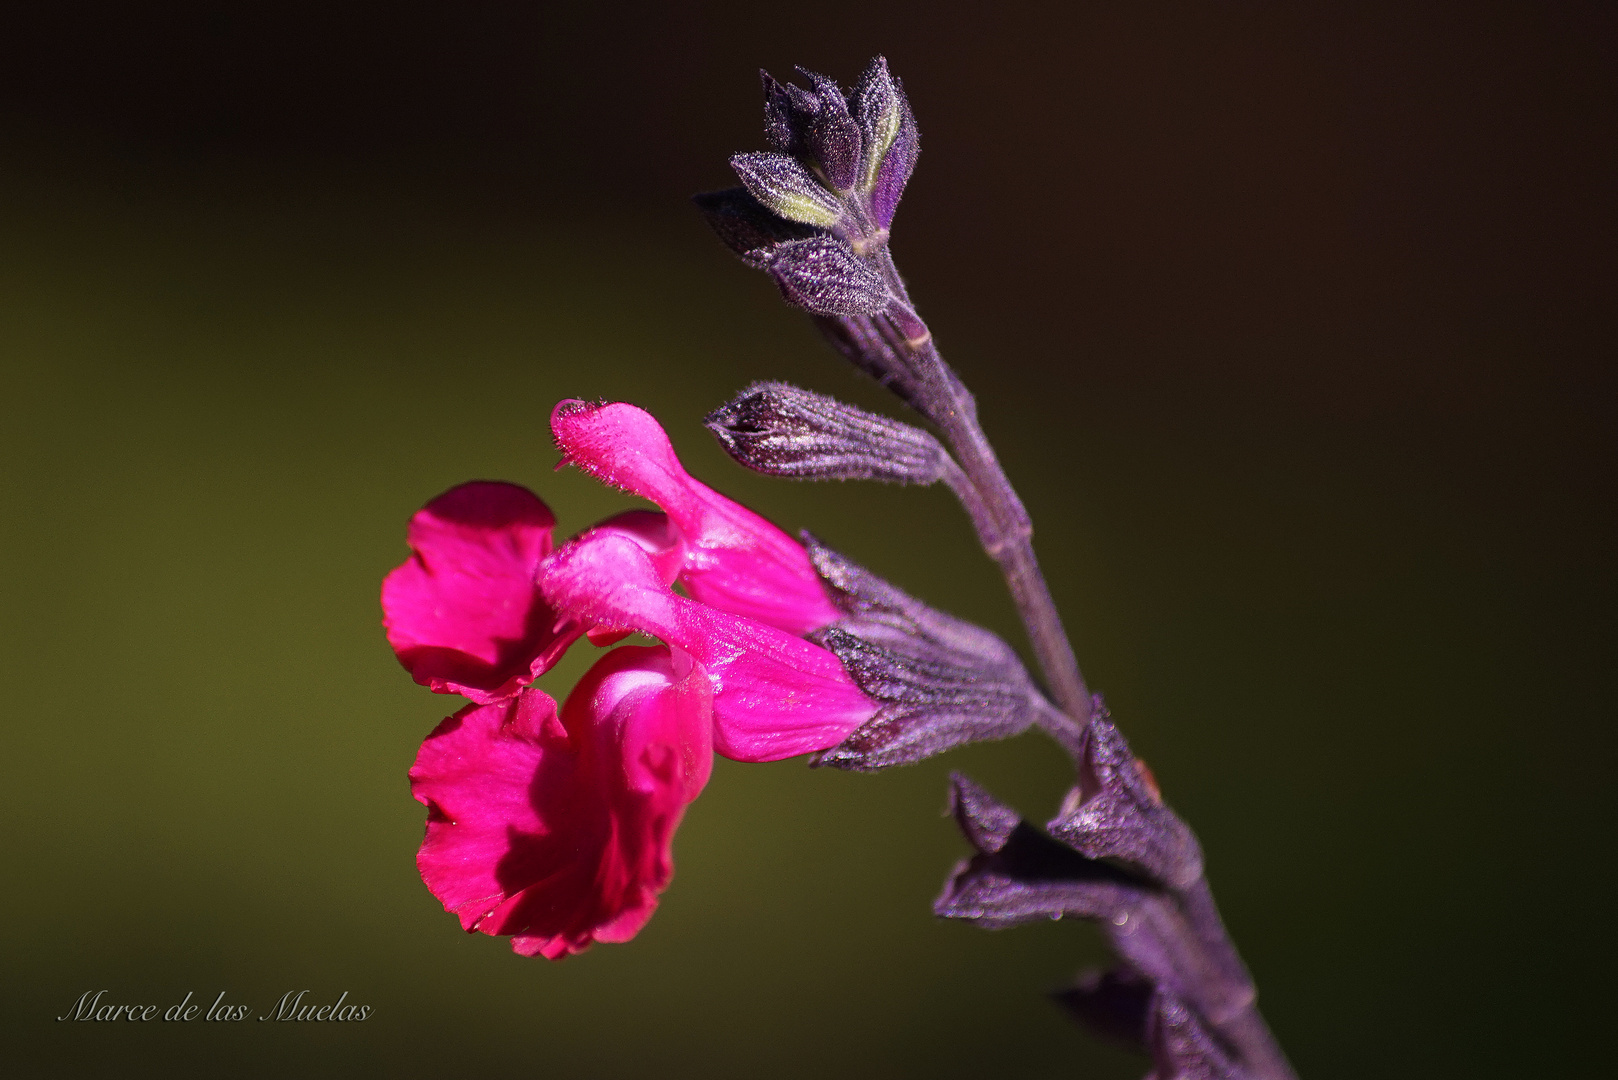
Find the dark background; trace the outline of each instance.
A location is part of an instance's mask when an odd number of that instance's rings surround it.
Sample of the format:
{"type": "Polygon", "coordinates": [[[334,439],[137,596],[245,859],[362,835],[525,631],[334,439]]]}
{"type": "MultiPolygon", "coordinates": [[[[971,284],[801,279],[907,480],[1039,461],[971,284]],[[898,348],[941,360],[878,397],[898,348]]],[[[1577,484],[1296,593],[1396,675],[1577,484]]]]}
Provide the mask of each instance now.
{"type": "Polygon", "coordinates": [[[403,782],[418,741],[454,703],[410,685],[381,640],[375,594],[417,506],[459,480],[504,477],[541,490],[569,533],[624,504],[553,464],[544,417],[560,396],[629,398],[656,411],[695,472],[790,527],[814,531],[919,595],[1022,640],[991,568],[942,492],[765,482],[727,463],[696,421],[753,378],[786,378],[875,407],[890,407],[704,230],[685,196],[728,183],[726,155],[762,146],[756,68],[813,67],[848,81],[879,51],[909,87],[926,151],[894,228],[900,266],[1020,485],[1082,665],[1207,849],[1213,884],[1278,1035],[1305,1077],[1589,1075],[1611,1022],[1614,356],[1613,189],[1618,20],[1611,5],[793,5],[564,8],[535,4],[57,4],[0,15],[0,680],[6,685],[2,1021],[23,1075],[170,1075],[186,1066],[268,1075],[497,1073],[551,1076],[1138,1076],[1146,1065],[1072,1027],[1040,996],[1104,954],[1093,928],[1059,923],[992,934],[932,921],[927,906],[963,845],[939,814],[948,768],[964,768],[1038,820],[1062,797],[1063,759],[1035,736],[872,778],[723,762],[679,833],[677,880],[640,938],[552,966],[458,932],[413,874],[422,815],[403,782]],[[286,990],[374,1006],[364,1025],[56,1023],[80,992],[106,988],[108,1001],[172,1005],[188,991],[266,1010],[286,990]]]}

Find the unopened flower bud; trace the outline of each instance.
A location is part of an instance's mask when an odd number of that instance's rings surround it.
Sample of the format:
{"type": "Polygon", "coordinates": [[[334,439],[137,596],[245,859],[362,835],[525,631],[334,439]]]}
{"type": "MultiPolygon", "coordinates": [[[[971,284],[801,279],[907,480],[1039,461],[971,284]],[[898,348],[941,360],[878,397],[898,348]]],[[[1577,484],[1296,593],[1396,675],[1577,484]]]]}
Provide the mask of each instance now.
{"type": "Polygon", "coordinates": [[[820,106],[809,124],[809,145],[816,161],[834,188],[845,192],[852,188],[860,171],[861,131],[851,114],[847,100],[835,80],[823,75],[804,71],[804,75],[814,83],[820,106]]]}
{"type": "Polygon", "coordinates": [[[863,132],[863,157],[859,189],[869,198],[873,220],[884,230],[889,227],[898,203],[919,154],[919,134],[907,100],[898,81],[889,74],[885,59],[879,56],[871,61],[854,92],[855,111],[863,132]]]}
{"type": "Polygon", "coordinates": [[[782,83],[762,69],[760,75],[765,95],[765,135],[771,144],[786,152],[800,156],[809,152],[805,144],[809,118],[818,110],[819,102],[815,94],[789,83],[782,83]]]}
{"type": "Polygon", "coordinates": [[[753,384],[736,399],[711,414],[705,422],[731,456],[743,466],[768,475],[818,479],[866,479],[909,484],[930,484],[941,478],[948,464],[947,453],[937,439],[925,430],[844,404],[836,399],[787,384],[766,382],[753,384]]]}
{"type": "Polygon", "coordinates": [[[851,114],[847,100],[835,81],[825,76],[799,69],[799,73],[815,84],[813,91],[777,81],[766,72],[761,72],[766,97],[765,114],[766,135],[773,144],[798,158],[825,178],[830,186],[841,193],[850,190],[861,173],[861,130],[851,114]]]}

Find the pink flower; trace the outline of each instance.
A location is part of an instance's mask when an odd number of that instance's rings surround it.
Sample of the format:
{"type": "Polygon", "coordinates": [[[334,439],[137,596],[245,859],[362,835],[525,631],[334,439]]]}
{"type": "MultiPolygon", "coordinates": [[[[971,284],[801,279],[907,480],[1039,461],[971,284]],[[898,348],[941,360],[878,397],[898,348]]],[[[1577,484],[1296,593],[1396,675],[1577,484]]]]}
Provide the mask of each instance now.
{"type": "Polygon", "coordinates": [[[714,750],[741,762],[774,760],[833,747],[876,712],[833,655],[798,636],[838,619],[803,548],[773,525],[688,476],[656,421],[633,405],[562,402],[551,421],[565,461],[663,508],[619,514],[552,551],[553,515],[535,495],[515,485],[476,481],[442,495],[413,517],[408,535],[414,556],[387,576],[382,592],[387,637],[416,681],[439,692],[464,694],[474,702],[443,722],[426,740],[410,773],[414,795],[429,808],[427,834],[417,862],[429,890],[472,931],[512,936],[516,952],[558,959],[601,941],[627,941],[646,923],[672,874],[671,839],[685,807],[706,783],[714,750]],[[559,711],[547,693],[527,686],[583,634],[604,646],[633,631],[660,639],[659,647],[618,647],[593,665],[559,711]]]}

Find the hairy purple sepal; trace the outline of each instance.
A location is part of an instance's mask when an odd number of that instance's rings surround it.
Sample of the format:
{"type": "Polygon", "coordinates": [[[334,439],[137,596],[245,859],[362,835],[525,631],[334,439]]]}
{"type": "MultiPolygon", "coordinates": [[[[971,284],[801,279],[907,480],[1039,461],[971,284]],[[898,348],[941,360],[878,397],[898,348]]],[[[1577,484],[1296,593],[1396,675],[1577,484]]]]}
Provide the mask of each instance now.
{"type": "Polygon", "coordinates": [[[1120,859],[1141,869],[1160,882],[1177,888],[1194,882],[1203,874],[1200,846],[1189,828],[1169,809],[1116,728],[1100,696],[1096,694],[1091,717],[1082,737],[1078,785],[1070,791],[1059,815],[1046,826],[1050,834],[1088,857],[1120,859]]]}
{"type": "Polygon", "coordinates": [[[825,545],[806,531],[799,535],[835,606],[849,617],[836,625],[886,628],[889,633],[924,638],[949,650],[964,663],[1006,679],[1020,672],[1025,679],[1027,673],[1015,651],[1005,641],[988,630],[931,607],[825,545]]]}
{"type": "Polygon", "coordinates": [[[784,383],[759,382],[708,417],[705,422],[734,460],[748,468],[768,475],[814,479],[864,479],[906,484],[931,484],[943,477],[949,459],[946,451],[934,436],[922,429],[847,405],[833,398],[784,383]]]}
{"type": "Polygon", "coordinates": [[[864,134],[864,156],[860,188],[868,197],[872,218],[881,229],[888,229],[919,154],[919,132],[901,84],[889,74],[885,59],[879,56],[867,68],[854,92],[855,111],[864,134]]]}
{"type": "Polygon", "coordinates": [[[1004,823],[1016,814],[965,778],[952,775],[951,807],[977,854],[959,864],[933,908],[936,914],[995,929],[1043,919],[1080,918],[1100,922],[1121,959],[1159,990],[1174,995],[1217,1023],[1249,1007],[1254,996],[1251,981],[1237,959],[1209,946],[1205,934],[1218,924],[1202,907],[1206,892],[1176,893],[1129,866],[1086,857],[1021,818],[1009,831],[1004,823]],[[1000,823],[988,830],[971,823],[986,820],[1000,823]],[[963,817],[962,806],[971,806],[971,814],[963,817]]]}
{"type": "Polygon", "coordinates": [[[953,817],[968,840],[980,853],[998,852],[1003,848],[1022,821],[1016,811],[997,800],[983,788],[962,773],[952,773],[948,812],[953,817]]]}
{"type": "Polygon", "coordinates": [[[896,765],[909,764],[968,743],[1009,737],[1024,731],[1052,709],[1028,675],[1019,658],[1006,643],[988,631],[928,607],[830,549],[805,532],[803,539],[811,560],[844,618],[815,632],[811,639],[836,655],[861,691],[879,704],[878,713],[836,746],[820,754],[813,763],[857,771],[874,771],[896,765]]]}
{"type": "Polygon", "coordinates": [[[799,69],[800,73],[814,83],[820,106],[809,120],[808,147],[827,179],[836,190],[846,192],[853,188],[860,171],[862,142],[861,131],[850,112],[848,103],[837,83],[829,77],[799,69]]]}
{"type": "Polygon", "coordinates": [[[937,916],[965,920],[991,930],[1036,920],[1075,917],[1103,920],[1126,918],[1143,903],[1153,886],[1123,868],[1083,857],[1043,833],[961,774],[952,774],[950,811],[978,852],[960,864],[933,907],[937,916]]]}
{"type": "Polygon", "coordinates": [[[772,253],[783,244],[822,235],[820,230],[781,218],[764,206],[744,188],[738,187],[694,196],[693,200],[706,221],[723,242],[746,263],[758,269],[767,269],[772,253]]]}
{"type": "Polygon", "coordinates": [[[870,315],[886,310],[891,298],[883,278],[844,243],[828,235],[782,243],[770,251],[766,266],[787,301],[818,315],[837,316],[870,315]]]}
{"type": "Polygon", "coordinates": [[[961,666],[950,652],[922,639],[893,638],[882,644],[864,627],[857,633],[836,625],[816,631],[810,639],[835,654],[864,694],[878,703],[878,712],[836,746],[819,754],[814,764],[864,772],[913,763],[971,742],[1006,738],[1023,732],[1039,718],[1040,708],[1029,685],[983,677],[982,670],[961,666]]]}
{"type": "Polygon", "coordinates": [[[878,273],[843,242],[819,228],[786,219],[772,212],[744,187],[696,195],[693,200],[712,229],[747,264],[770,273],[787,301],[821,317],[848,317],[867,316],[885,310],[891,299],[886,283],[878,273]]]}
{"type": "Polygon", "coordinates": [[[777,152],[752,152],[733,155],[730,165],[751,195],[766,208],[789,221],[825,228],[836,226],[843,216],[842,202],[830,192],[794,157],[777,152]]]}

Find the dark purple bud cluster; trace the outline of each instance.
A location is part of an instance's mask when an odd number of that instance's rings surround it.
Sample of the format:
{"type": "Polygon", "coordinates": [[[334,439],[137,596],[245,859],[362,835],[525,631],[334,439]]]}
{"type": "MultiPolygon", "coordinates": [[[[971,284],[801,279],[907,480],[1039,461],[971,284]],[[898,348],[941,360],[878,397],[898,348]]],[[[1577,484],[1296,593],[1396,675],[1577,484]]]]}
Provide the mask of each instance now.
{"type": "Polygon", "coordinates": [[[695,199],[717,233],[747,262],[770,273],[788,301],[823,317],[871,316],[886,311],[897,295],[876,255],[885,245],[891,220],[920,149],[916,126],[901,88],[880,57],[874,59],[852,92],[846,94],[829,77],[803,71],[813,89],[784,84],[764,72],[766,136],[778,150],[736,154],[730,162],[743,187],[699,196],[695,199]]]}
{"type": "MultiPolygon", "coordinates": [[[[830,77],[799,70],[813,85],[812,91],[779,82],[764,71],[766,136],[772,144],[811,171],[830,190],[845,198],[852,195],[850,211],[866,210],[877,229],[887,229],[919,153],[919,135],[900,83],[891,76],[882,57],[872,61],[851,93],[845,94],[830,77]]],[[[753,189],[745,174],[742,181],[753,189]]]]}
{"type": "Polygon", "coordinates": [[[838,656],[857,686],[880,705],[878,713],[837,746],[821,753],[814,763],[863,772],[912,763],[967,743],[1010,737],[1056,714],[1009,645],[991,632],[931,608],[804,534],[804,543],[835,604],[845,613],[845,618],[816,632],[811,638],[838,656]]]}
{"type": "Polygon", "coordinates": [[[929,432],[785,383],[765,382],[753,384],[733,401],[712,413],[705,422],[732,458],[749,469],[769,475],[815,479],[865,479],[907,484],[930,484],[942,479],[952,463],[942,444],[929,432]]]}

